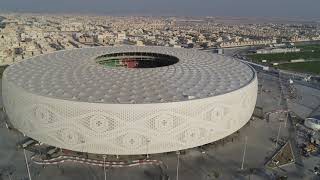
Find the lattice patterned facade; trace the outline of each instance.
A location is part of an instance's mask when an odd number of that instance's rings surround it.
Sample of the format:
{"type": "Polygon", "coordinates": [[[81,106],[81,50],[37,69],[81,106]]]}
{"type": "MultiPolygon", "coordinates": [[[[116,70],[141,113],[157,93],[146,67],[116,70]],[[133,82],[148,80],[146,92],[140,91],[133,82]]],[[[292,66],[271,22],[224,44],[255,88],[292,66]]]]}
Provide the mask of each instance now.
{"type": "MultiPolygon", "coordinates": [[[[238,130],[250,119],[255,105],[257,94],[257,78],[253,69],[245,64],[230,57],[226,57],[190,49],[162,47],[146,47],[124,46],[122,47],[105,47],[78,49],[67,51],[61,51],[39,56],[13,64],[5,70],[2,80],[3,86],[3,99],[6,111],[13,125],[23,133],[41,142],[54,146],[77,151],[104,154],[113,154],[122,155],[159,153],[190,148],[216,141],[238,130]],[[152,68],[139,68],[109,67],[97,63],[97,57],[126,52],[125,56],[142,55],[160,55],[174,57],[175,63],[164,66],[152,68]]],[[[167,58],[160,58],[161,62],[167,58]]]]}
{"type": "Polygon", "coordinates": [[[54,146],[81,152],[88,152],[100,154],[110,154],[125,155],[169,152],[194,147],[215,141],[231,134],[246,124],[252,114],[256,102],[257,92],[257,80],[255,77],[248,85],[238,90],[225,94],[213,97],[179,102],[148,104],[107,104],[78,102],[63,100],[40,96],[29,93],[9,82],[3,79],[3,98],[7,113],[13,125],[19,130],[28,136],[40,141],[54,146]]]}

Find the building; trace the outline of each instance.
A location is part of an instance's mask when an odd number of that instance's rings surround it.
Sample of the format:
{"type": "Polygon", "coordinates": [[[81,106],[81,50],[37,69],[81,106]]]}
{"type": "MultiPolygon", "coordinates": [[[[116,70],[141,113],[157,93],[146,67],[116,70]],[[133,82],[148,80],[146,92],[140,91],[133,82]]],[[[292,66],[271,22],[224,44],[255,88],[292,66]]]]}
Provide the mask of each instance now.
{"type": "Polygon", "coordinates": [[[300,52],[300,49],[298,48],[272,48],[270,49],[260,49],[255,52],[258,54],[267,54],[282,53],[289,53],[296,52],[300,52]]]}
{"type": "Polygon", "coordinates": [[[315,115],[317,116],[312,116],[305,119],[304,125],[309,128],[315,130],[319,130],[320,128],[320,115],[315,115]]]}
{"type": "Polygon", "coordinates": [[[122,41],[126,40],[127,39],[126,34],[125,32],[121,32],[117,34],[117,40],[121,42],[122,41]]]}
{"type": "Polygon", "coordinates": [[[140,40],[138,40],[137,42],[136,40],[136,45],[139,46],[144,46],[144,42],[140,40]]]}
{"type": "Polygon", "coordinates": [[[162,153],[196,147],[216,141],[237,131],[249,121],[255,106],[257,95],[257,79],[256,72],[248,65],[231,57],[226,57],[191,49],[163,47],[156,47],[120,46],[118,47],[102,47],[68,50],[35,57],[12,65],[6,69],[3,75],[3,100],[6,112],[12,125],[27,136],[46,144],[56,147],[75,151],[99,154],[129,155],[162,153]]]}

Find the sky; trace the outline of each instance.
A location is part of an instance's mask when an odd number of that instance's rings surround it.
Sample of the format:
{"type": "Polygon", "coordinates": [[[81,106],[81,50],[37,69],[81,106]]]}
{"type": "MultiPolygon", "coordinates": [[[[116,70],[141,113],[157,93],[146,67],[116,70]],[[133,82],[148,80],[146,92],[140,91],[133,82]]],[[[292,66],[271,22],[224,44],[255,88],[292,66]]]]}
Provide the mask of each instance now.
{"type": "Polygon", "coordinates": [[[175,16],[209,16],[252,17],[274,17],[297,18],[307,19],[310,18],[320,18],[320,0],[0,0],[0,11],[38,12],[59,13],[80,13],[93,14],[116,15],[134,15],[175,16]]]}

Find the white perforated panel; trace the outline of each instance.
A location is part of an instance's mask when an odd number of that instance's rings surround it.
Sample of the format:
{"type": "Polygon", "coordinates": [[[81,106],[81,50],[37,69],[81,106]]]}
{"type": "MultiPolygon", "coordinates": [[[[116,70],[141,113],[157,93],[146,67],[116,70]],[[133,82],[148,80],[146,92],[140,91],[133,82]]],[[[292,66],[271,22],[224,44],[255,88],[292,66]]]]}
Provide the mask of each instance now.
{"type": "MultiPolygon", "coordinates": [[[[234,132],[240,128],[249,120],[254,108],[257,96],[257,79],[252,69],[243,64],[252,74],[252,79],[248,80],[244,85],[226,93],[210,97],[197,98],[193,100],[184,100],[180,102],[123,104],[116,103],[88,102],[41,94],[38,87],[33,90],[27,89],[25,84],[18,80],[18,76],[12,77],[13,73],[18,70],[12,69],[4,73],[3,82],[3,98],[6,111],[13,125],[19,130],[28,136],[40,141],[54,146],[77,151],[104,154],[131,155],[135,154],[158,153],[179,150],[194,147],[212,142],[222,138],[234,132]]],[[[32,78],[32,74],[28,74],[31,81],[37,77],[32,78]]],[[[168,93],[172,99],[174,94],[168,93]]],[[[21,63],[18,67],[24,69],[21,63]]],[[[50,88],[43,83],[43,87],[50,88]]],[[[229,80],[223,83],[228,84],[229,80]]]]}
{"type": "Polygon", "coordinates": [[[247,85],[254,77],[254,73],[252,69],[245,64],[230,57],[226,57],[190,49],[182,49],[163,47],[144,47],[124,46],[122,47],[104,47],[80,49],[65,51],[61,51],[49,54],[38,56],[12,65],[4,71],[8,81],[14,82],[18,87],[22,87],[26,91],[43,96],[75,101],[100,103],[115,104],[135,104],[169,102],[175,102],[189,100],[189,97],[196,99],[206,98],[233,91],[247,85]],[[154,68],[132,68],[106,67],[96,63],[95,58],[101,55],[106,54],[118,53],[120,52],[143,52],[167,54],[178,58],[179,62],[173,65],[154,68]]]}

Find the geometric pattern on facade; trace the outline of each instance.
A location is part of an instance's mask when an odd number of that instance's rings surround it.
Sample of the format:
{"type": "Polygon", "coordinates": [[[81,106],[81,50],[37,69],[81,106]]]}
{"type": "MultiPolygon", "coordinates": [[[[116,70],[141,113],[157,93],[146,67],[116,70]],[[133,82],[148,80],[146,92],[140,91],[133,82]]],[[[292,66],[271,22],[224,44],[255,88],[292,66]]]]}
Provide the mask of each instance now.
{"type": "Polygon", "coordinates": [[[76,151],[103,154],[128,155],[160,153],[185,149],[194,147],[213,142],[231,134],[239,129],[248,122],[253,112],[257,96],[257,78],[253,70],[249,68],[253,74],[251,79],[244,85],[226,93],[209,97],[192,99],[173,102],[130,104],[104,103],[78,101],[48,96],[27,90],[11,79],[5,71],[3,79],[3,98],[6,111],[10,120],[14,127],[28,136],[47,144],[58,147],[76,151]]]}
{"type": "Polygon", "coordinates": [[[250,67],[243,63],[230,57],[221,56],[192,49],[183,49],[163,47],[142,47],[124,46],[122,47],[104,47],[80,49],[65,51],[61,51],[39,56],[16,63],[7,68],[5,74],[8,81],[12,82],[30,93],[53,98],[85,102],[113,104],[137,104],[188,101],[192,96],[192,99],[198,99],[215,96],[236,90],[248,84],[254,77],[254,72],[250,67]],[[159,54],[164,54],[176,57],[179,61],[172,65],[154,68],[138,68],[106,67],[96,62],[96,58],[104,54],[116,54],[121,52],[145,52],[159,54]]]}

